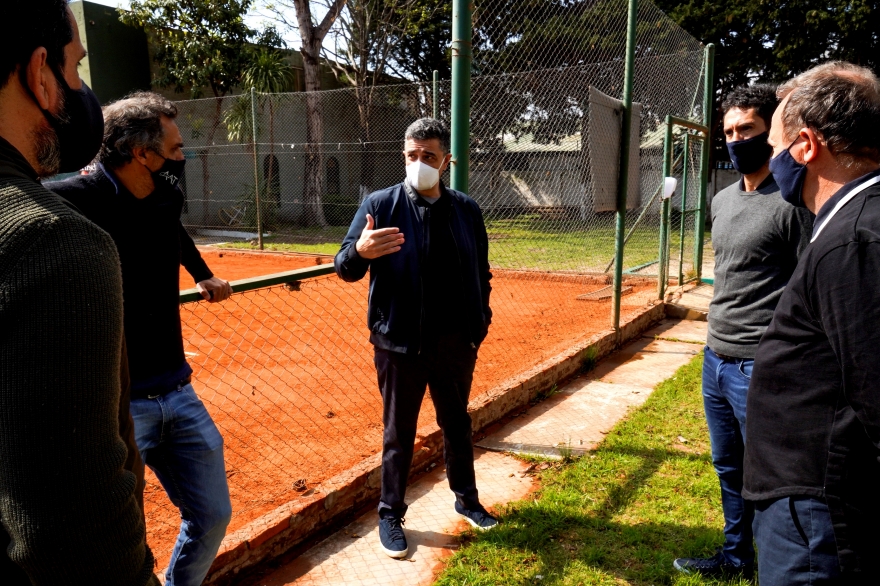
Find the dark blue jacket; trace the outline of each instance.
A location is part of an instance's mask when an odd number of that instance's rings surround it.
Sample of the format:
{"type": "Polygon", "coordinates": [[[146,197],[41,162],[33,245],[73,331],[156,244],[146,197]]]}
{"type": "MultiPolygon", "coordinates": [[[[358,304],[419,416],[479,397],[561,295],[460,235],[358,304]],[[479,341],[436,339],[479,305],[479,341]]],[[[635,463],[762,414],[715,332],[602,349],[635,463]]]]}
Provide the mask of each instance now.
{"type": "MultiPolygon", "coordinates": [[[[414,354],[420,350],[422,341],[422,325],[424,320],[422,267],[427,253],[421,214],[424,208],[416,204],[417,195],[405,182],[370,195],[359,208],[335,260],[335,269],[339,277],[348,282],[358,281],[370,270],[368,322],[371,343],[380,348],[397,352],[414,354]],[[370,261],[359,256],[355,246],[365,226],[367,213],[375,219],[374,229],[397,227],[404,236],[405,241],[400,251],[370,261]]],[[[450,225],[462,268],[464,306],[460,308],[463,324],[473,344],[478,347],[486,336],[492,315],[489,305],[491,275],[488,259],[488,240],[482,213],[476,202],[464,194],[447,188],[441,184],[442,196],[452,198],[450,225]]]]}

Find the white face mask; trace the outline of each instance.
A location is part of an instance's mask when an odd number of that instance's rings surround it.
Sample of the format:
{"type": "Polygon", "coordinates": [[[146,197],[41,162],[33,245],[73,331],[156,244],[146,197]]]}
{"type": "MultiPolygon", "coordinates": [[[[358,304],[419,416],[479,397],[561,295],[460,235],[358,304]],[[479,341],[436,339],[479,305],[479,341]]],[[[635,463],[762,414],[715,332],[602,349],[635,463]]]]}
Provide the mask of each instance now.
{"type": "Polygon", "coordinates": [[[415,161],[406,164],[406,176],[411,186],[418,191],[428,190],[434,187],[440,180],[440,175],[439,170],[428,165],[420,161],[415,161]]]}

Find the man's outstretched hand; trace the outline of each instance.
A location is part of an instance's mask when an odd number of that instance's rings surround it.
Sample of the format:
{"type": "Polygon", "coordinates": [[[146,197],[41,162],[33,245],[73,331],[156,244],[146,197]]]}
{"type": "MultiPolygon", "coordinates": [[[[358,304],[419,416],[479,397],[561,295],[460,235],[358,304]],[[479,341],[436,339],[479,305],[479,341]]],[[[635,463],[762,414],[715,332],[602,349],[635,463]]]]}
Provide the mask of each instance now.
{"type": "Polygon", "coordinates": [[[396,227],[373,230],[375,223],[373,218],[370,214],[366,214],[367,223],[360,237],[355,246],[358,254],[363,258],[370,260],[400,251],[404,241],[404,237],[396,227]]]}
{"type": "Polygon", "coordinates": [[[212,278],[202,281],[196,284],[196,288],[205,300],[213,303],[223,301],[229,297],[232,292],[232,288],[228,282],[213,276],[212,278]]]}

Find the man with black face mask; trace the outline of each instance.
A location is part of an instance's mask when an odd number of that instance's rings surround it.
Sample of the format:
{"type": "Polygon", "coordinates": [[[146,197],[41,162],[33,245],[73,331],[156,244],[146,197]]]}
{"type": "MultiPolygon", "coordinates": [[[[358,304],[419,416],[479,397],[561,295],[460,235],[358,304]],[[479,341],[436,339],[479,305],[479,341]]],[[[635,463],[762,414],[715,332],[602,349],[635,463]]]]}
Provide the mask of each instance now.
{"type": "Polygon", "coordinates": [[[779,87],[780,104],[774,114],[769,140],[774,156],[769,166],[785,200],[816,214],[810,242],[778,304],[771,324],[758,346],[749,395],[743,497],[755,503],[755,530],[761,586],[816,585],[875,585],[880,583],[880,364],[880,150],[880,80],[871,69],[843,62],[831,62],[812,68],[779,87]]]}
{"type": "Polygon", "coordinates": [[[184,355],[179,305],[179,272],[181,263],[193,277],[206,301],[221,302],[232,293],[228,283],[213,276],[180,221],[184,196],[178,187],[185,163],[182,136],[174,120],[178,113],[175,104],[156,94],[143,91],[104,107],[104,140],[94,173],[47,185],[111,235],[119,251],[125,309],[125,329],[131,374],[131,408],[136,439],[143,460],[155,473],[182,516],[181,531],[166,572],[167,586],[196,586],[203,582],[224,536],[232,513],[224,463],[222,437],[190,383],[192,371],[184,355]]]}
{"type": "Polygon", "coordinates": [[[704,354],[702,389],[705,413],[710,435],[713,461],[720,482],[725,541],[719,552],[711,558],[682,558],[674,561],[675,568],[685,573],[716,577],[738,574],[751,575],[755,569],[752,526],[753,509],[742,497],[747,393],[757,346],[770,323],[776,305],[797,264],[799,254],[807,246],[811,223],[810,214],[783,201],[769,169],[771,149],[767,142],[771,118],[778,102],[774,86],[757,84],[734,89],[723,102],[723,128],[729,153],[734,166],[742,175],[740,181],[719,192],[712,200],[712,242],[715,253],[715,290],[709,313],[709,332],[704,354]]]}
{"type": "Polygon", "coordinates": [[[0,585],[9,586],[72,584],[132,585],[157,584],[137,494],[137,476],[126,468],[128,452],[120,434],[121,396],[121,382],[124,377],[122,284],[117,251],[109,236],[38,183],[38,178],[75,170],[90,161],[100,147],[103,125],[99,102],[77,75],[77,65],[86,55],[66,0],[35,0],[5,3],[0,38],[0,419],[0,585]]]}

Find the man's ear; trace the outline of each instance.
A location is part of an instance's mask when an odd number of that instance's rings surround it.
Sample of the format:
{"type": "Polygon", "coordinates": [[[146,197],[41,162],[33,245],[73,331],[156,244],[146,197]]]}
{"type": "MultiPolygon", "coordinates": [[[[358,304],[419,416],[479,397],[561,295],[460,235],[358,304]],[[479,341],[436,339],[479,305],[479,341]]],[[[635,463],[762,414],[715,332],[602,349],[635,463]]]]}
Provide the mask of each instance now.
{"type": "Polygon", "coordinates": [[[44,110],[49,110],[51,103],[51,97],[57,90],[57,83],[47,62],[47,50],[43,47],[38,47],[32,54],[27,64],[23,65],[25,69],[22,78],[27,87],[33,95],[40,108],[44,110]]]}
{"type": "Polygon", "coordinates": [[[148,160],[147,153],[148,155],[148,149],[144,147],[137,147],[131,150],[133,160],[140,163],[145,166],[147,166],[148,160]]]}
{"type": "Polygon", "coordinates": [[[814,161],[819,155],[821,149],[826,147],[817,133],[813,129],[807,128],[802,128],[799,132],[799,137],[804,139],[803,155],[805,164],[814,161]]]}
{"type": "Polygon", "coordinates": [[[439,170],[441,175],[442,175],[449,166],[451,162],[452,158],[452,154],[451,153],[447,153],[444,158],[444,160],[439,170]]]}

